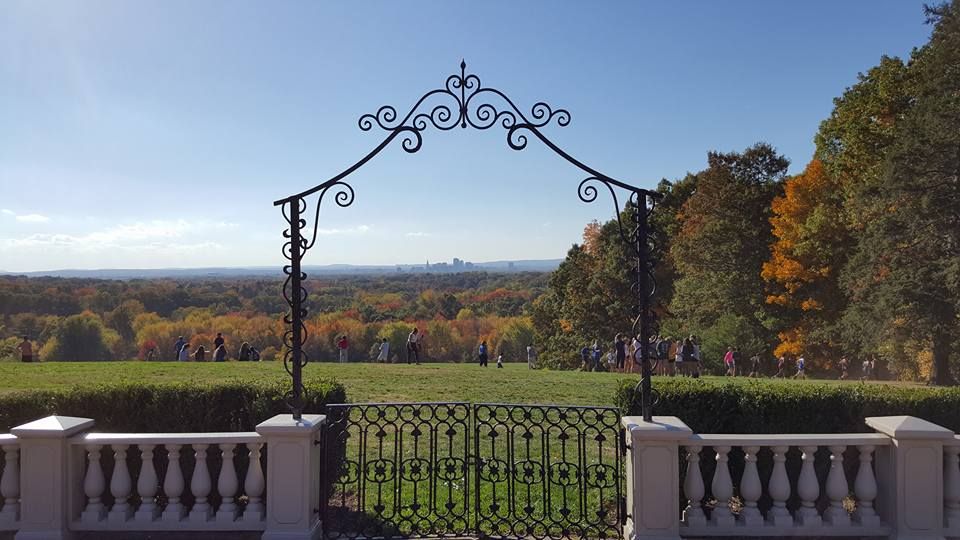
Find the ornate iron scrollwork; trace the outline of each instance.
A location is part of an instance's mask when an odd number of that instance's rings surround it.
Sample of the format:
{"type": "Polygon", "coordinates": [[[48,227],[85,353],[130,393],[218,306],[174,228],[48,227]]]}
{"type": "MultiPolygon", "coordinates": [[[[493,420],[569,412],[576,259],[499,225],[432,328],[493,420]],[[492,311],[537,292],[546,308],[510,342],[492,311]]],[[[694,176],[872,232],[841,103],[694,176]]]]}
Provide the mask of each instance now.
{"type": "MultiPolygon", "coordinates": [[[[305,317],[307,292],[303,285],[306,275],[301,268],[302,256],[315,244],[322,200],[328,191],[336,188],[335,202],[342,207],[350,206],[354,198],[354,189],[343,180],[383,150],[395,139],[400,138],[403,150],[411,154],[419,151],[423,143],[423,132],[431,128],[441,131],[450,131],[457,127],[484,130],[496,127],[505,129],[507,144],[511,149],[522,150],[528,146],[530,136],[535,137],[559,156],[589,176],[579,184],[578,195],[583,202],[594,202],[598,195],[597,183],[606,187],[612,197],[621,238],[637,259],[634,288],[637,298],[634,328],[645,340],[649,340],[655,322],[649,299],[654,291],[650,232],[648,219],[659,194],[607,176],[569,155],[541,132],[541,128],[554,124],[561,127],[569,125],[572,115],[565,109],[555,108],[544,102],[536,102],[526,114],[504,93],[495,88],[483,86],[478,76],[466,72],[466,63],[461,61],[459,74],[450,75],[443,86],[425,93],[402,118],[393,106],[386,104],[373,113],[364,114],[357,120],[361,131],[383,130],[387,134],[380,144],[351,166],[322,184],[273,203],[282,207],[289,228],[285,231],[284,255],[291,263],[283,268],[287,277],[282,292],[291,310],[284,319],[290,328],[284,337],[284,363],[294,383],[287,397],[287,405],[299,420],[305,401],[301,370],[308,361],[302,349],[306,339],[305,317]],[[626,190],[636,209],[634,226],[628,231],[622,220],[616,189],[626,190]],[[319,192],[312,231],[308,242],[303,235],[306,222],[301,216],[307,211],[307,198],[319,192]]],[[[652,398],[648,347],[643,347],[642,401],[644,418],[651,419],[652,398]]]]}

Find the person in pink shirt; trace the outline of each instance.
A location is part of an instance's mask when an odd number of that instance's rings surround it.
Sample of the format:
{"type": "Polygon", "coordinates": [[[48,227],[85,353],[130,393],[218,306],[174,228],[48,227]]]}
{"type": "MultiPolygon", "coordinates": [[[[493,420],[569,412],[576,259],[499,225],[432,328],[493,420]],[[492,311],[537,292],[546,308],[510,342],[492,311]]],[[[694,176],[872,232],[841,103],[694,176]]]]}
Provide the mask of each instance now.
{"type": "Polygon", "coordinates": [[[736,376],[736,365],[734,351],[733,347],[728,347],[728,351],[726,353],[724,357],[724,363],[727,369],[725,375],[728,376],[736,376]]]}

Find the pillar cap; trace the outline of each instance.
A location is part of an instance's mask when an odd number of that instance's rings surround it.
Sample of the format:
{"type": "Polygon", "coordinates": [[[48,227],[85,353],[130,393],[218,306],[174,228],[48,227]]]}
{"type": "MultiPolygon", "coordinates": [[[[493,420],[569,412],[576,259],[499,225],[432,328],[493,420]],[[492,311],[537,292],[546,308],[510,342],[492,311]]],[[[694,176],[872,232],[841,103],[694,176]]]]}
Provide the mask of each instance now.
{"type": "Polygon", "coordinates": [[[300,420],[294,420],[291,414],[281,414],[273,417],[261,423],[256,426],[256,432],[262,435],[296,435],[306,433],[311,433],[319,430],[326,420],[326,415],[312,415],[304,414],[300,420]]]}
{"type": "Polygon", "coordinates": [[[94,420],[86,418],[53,415],[18,426],[11,429],[11,433],[19,438],[49,438],[54,437],[65,438],[84,430],[91,428],[94,424],[94,420]]]}
{"type": "Polygon", "coordinates": [[[654,416],[651,422],[645,422],[641,416],[627,416],[622,418],[621,423],[631,436],[643,439],[672,440],[686,440],[692,435],[693,431],[681,420],[677,417],[673,416],[654,416]]]}
{"type": "Polygon", "coordinates": [[[953,438],[954,434],[951,430],[922,419],[910,416],[885,416],[881,417],[869,417],[865,419],[866,424],[877,431],[895,439],[948,439],[953,438]]]}

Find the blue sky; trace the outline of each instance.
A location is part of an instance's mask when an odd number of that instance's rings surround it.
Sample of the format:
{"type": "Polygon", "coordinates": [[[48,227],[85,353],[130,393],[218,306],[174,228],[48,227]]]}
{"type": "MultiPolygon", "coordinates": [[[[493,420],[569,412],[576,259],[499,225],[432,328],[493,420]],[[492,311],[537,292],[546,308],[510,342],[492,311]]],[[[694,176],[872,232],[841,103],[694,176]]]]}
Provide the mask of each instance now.
{"type": "MultiPolygon", "coordinates": [[[[763,139],[790,158],[797,173],[813,153],[813,135],[837,96],[884,55],[905,56],[929,37],[920,1],[888,0],[777,2],[401,2],[85,1],[5,0],[0,8],[0,270],[279,265],[283,219],[272,201],[325,181],[380,143],[381,133],[359,131],[356,119],[386,103],[405,111],[422,93],[441,86],[463,57],[485,85],[502,89],[525,111],[539,100],[571,111],[570,126],[545,128],[546,134],[575,157],[611,176],[645,187],[704,167],[707,150],[739,150],[763,139]]],[[[610,219],[613,207],[605,197],[588,206],[575,192],[583,175],[534,141],[521,153],[507,148],[504,130],[426,132],[422,151],[409,156],[395,144],[351,177],[357,200],[346,210],[324,202],[316,247],[307,255],[306,264],[354,263],[359,264],[562,257],[590,219],[610,219]]]]}

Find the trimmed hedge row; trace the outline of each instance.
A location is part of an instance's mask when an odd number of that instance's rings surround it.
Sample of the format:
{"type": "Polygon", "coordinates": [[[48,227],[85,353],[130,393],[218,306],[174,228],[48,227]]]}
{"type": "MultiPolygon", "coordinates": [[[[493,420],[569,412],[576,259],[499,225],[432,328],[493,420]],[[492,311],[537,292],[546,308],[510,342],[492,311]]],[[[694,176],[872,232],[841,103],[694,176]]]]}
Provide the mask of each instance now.
{"type": "MultiPolygon", "coordinates": [[[[282,383],[254,383],[237,381],[220,383],[144,384],[102,385],[64,390],[43,390],[14,393],[0,396],[0,433],[8,432],[12,427],[53,414],[91,418],[96,421],[95,430],[107,432],[214,432],[253,431],[258,423],[274,415],[289,412],[282,399],[289,386],[282,383]]],[[[306,412],[322,413],[326,404],[346,402],[344,386],[332,380],[314,380],[306,383],[306,412]]]]}
{"type": "MultiPolygon", "coordinates": [[[[909,415],[924,419],[960,433],[960,388],[925,388],[851,382],[846,384],[822,384],[812,383],[794,384],[788,381],[752,380],[740,382],[718,382],[679,378],[654,378],[654,387],[660,394],[660,403],[653,408],[656,415],[677,416],[697,433],[738,433],[743,434],[872,432],[863,419],[870,416],[909,415]]],[[[639,393],[634,390],[635,382],[624,381],[617,390],[616,403],[625,414],[641,415],[639,393]]]]}

